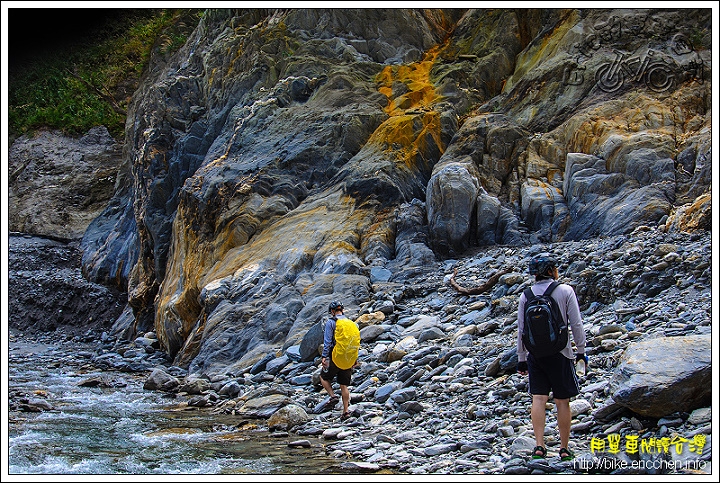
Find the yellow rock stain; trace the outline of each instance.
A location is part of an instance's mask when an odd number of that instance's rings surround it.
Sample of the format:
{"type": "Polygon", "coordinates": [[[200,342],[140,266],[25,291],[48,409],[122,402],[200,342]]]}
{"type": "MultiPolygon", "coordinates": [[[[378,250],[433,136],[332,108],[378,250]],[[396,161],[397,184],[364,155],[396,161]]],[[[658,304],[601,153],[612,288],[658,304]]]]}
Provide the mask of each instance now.
{"type": "Polygon", "coordinates": [[[437,45],[424,54],[422,61],[406,65],[388,65],[376,77],[379,92],[388,97],[388,103],[384,110],[390,116],[372,135],[368,143],[379,146],[386,152],[392,151],[408,168],[413,169],[417,160],[423,158],[429,147],[430,138],[442,153],[444,149],[440,135],[441,128],[439,114],[431,110],[433,105],[441,99],[430,77],[432,67],[445,46],[437,45]],[[394,96],[392,87],[400,83],[405,85],[407,92],[394,96]]]}
{"type": "Polygon", "coordinates": [[[367,214],[362,210],[354,209],[355,200],[348,196],[335,194],[325,201],[329,204],[320,203],[294,211],[291,215],[280,218],[253,237],[249,242],[226,251],[203,277],[201,283],[206,284],[214,280],[232,275],[239,276],[243,270],[254,265],[256,260],[264,260],[288,268],[310,265],[318,250],[326,250],[355,251],[358,243],[356,230],[348,230],[349,227],[365,225],[367,214]]]}
{"type": "Polygon", "coordinates": [[[436,92],[433,84],[430,79],[430,72],[443,47],[439,45],[427,51],[421,61],[407,65],[388,65],[377,75],[378,91],[388,97],[388,104],[384,110],[390,117],[404,114],[407,110],[412,110],[428,108],[440,98],[436,92]],[[405,85],[410,91],[393,98],[393,86],[397,81],[405,85]]]}
{"type": "Polygon", "coordinates": [[[327,260],[331,254],[336,257],[350,257],[356,253],[360,245],[360,234],[371,218],[366,209],[356,208],[354,198],[342,194],[341,190],[315,200],[259,229],[250,239],[234,246],[228,242],[236,236],[231,232],[237,225],[229,223],[216,231],[211,240],[205,239],[183,222],[188,215],[184,215],[181,208],[176,219],[172,251],[175,255],[170,264],[157,298],[157,322],[155,328],[160,340],[165,344],[168,339],[167,328],[172,327],[182,339],[186,339],[194,326],[201,309],[197,298],[201,289],[212,282],[231,277],[239,283],[246,279],[250,280],[260,273],[277,269],[281,273],[295,273],[314,264],[318,260],[327,260]],[[262,267],[257,263],[263,259],[262,267]]]}

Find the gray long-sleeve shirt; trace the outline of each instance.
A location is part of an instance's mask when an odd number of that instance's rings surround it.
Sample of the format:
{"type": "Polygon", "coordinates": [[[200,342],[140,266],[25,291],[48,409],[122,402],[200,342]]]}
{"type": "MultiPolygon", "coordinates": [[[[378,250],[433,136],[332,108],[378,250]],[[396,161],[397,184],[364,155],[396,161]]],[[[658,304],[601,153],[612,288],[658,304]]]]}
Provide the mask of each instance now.
{"type": "Polygon", "coordinates": [[[334,344],[334,336],[336,325],[336,317],[329,317],[326,321],[324,327],[323,349],[322,354],[322,358],[328,358],[334,344]]]}
{"type": "MultiPolygon", "coordinates": [[[[569,359],[574,359],[574,355],[572,347],[573,340],[578,353],[585,353],[586,338],[579,306],[576,295],[573,288],[566,284],[561,283],[553,292],[551,295],[557,302],[564,320],[569,323],[572,339],[568,336],[568,341],[566,347],[562,350],[562,354],[569,359]]],[[[518,362],[522,362],[526,361],[528,352],[522,341],[522,335],[524,327],[524,307],[526,300],[524,292],[520,297],[518,305],[518,314],[517,319],[518,327],[517,348],[518,362]]],[[[552,279],[546,279],[538,282],[532,286],[532,290],[535,295],[542,295],[552,282],[552,279]]]]}

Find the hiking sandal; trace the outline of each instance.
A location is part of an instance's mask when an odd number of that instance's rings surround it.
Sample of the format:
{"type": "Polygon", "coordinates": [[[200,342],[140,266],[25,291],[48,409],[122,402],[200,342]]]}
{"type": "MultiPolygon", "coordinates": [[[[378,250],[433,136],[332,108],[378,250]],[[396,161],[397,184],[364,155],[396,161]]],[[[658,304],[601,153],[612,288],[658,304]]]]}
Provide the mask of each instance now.
{"type": "Polygon", "coordinates": [[[574,453],[569,450],[566,448],[562,448],[559,450],[559,454],[561,461],[568,461],[574,459],[574,453]]]}
{"type": "Polygon", "coordinates": [[[348,410],[341,415],[340,420],[344,421],[350,418],[351,416],[350,412],[348,410]]]}
{"type": "Polygon", "coordinates": [[[546,458],[547,454],[547,451],[545,447],[541,446],[537,446],[533,449],[532,454],[532,458],[535,459],[542,459],[546,458]]]}

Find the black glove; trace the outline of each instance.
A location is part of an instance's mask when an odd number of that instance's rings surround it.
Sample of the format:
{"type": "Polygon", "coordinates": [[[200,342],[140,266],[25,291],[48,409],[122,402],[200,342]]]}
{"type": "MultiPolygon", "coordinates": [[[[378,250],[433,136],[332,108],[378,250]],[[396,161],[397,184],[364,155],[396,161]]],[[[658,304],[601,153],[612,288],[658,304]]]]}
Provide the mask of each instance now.
{"type": "Polygon", "coordinates": [[[575,361],[576,363],[580,361],[580,360],[584,360],[584,361],[587,367],[588,363],[588,356],[587,356],[583,353],[577,353],[575,357],[575,361]]]}
{"type": "Polygon", "coordinates": [[[528,370],[528,366],[526,361],[521,361],[523,362],[518,362],[517,368],[517,372],[527,372],[528,370]]]}

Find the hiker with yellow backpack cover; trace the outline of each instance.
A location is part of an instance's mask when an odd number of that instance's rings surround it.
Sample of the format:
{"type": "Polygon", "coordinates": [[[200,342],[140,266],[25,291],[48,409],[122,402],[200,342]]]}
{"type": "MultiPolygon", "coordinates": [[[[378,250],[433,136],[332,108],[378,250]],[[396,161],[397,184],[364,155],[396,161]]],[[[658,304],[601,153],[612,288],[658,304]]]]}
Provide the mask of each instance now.
{"type": "Polygon", "coordinates": [[[343,412],[340,419],[345,420],[350,417],[349,406],[350,395],[348,386],[350,385],[352,377],[352,370],[357,364],[358,355],[360,346],[360,336],[359,329],[356,323],[345,316],[343,304],[335,301],[329,305],[330,317],[325,321],[323,346],[321,363],[322,367],[320,377],[321,384],[331,398],[327,406],[333,409],[338,399],[332,388],[332,381],[336,377],[339,384],[342,398],[343,412]]]}

